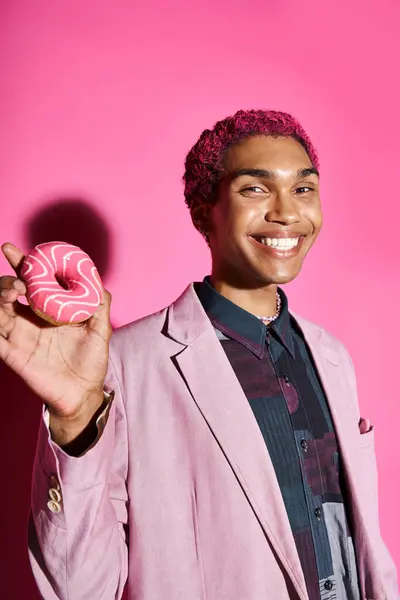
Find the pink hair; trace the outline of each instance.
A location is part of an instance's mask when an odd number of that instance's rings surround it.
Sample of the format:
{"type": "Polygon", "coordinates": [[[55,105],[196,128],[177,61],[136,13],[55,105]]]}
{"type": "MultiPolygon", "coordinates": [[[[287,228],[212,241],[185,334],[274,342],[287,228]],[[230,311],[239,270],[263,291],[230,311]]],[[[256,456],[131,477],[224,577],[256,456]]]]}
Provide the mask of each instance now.
{"type": "Polygon", "coordinates": [[[296,119],[287,113],[270,110],[240,110],[234,115],[216,123],[212,130],[204,130],[199,139],[187,155],[185,162],[185,173],[183,177],[185,188],[184,192],[187,205],[191,208],[196,200],[202,203],[213,203],[215,199],[216,186],[223,170],[222,161],[227,149],[245,138],[258,135],[283,136],[289,136],[297,140],[306,150],[314,167],[318,169],[318,157],[309,137],[296,119]]]}

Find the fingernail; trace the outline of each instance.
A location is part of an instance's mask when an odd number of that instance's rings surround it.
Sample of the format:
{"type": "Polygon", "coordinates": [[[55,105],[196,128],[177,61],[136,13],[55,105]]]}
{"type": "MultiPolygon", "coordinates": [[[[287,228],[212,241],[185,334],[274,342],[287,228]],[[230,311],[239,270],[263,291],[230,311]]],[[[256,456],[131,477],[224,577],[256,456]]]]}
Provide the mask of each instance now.
{"type": "Polygon", "coordinates": [[[1,292],[1,296],[3,297],[7,297],[9,294],[10,290],[4,289],[1,292]]]}
{"type": "Polygon", "coordinates": [[[24,284],[19,280],[15,280],[13,284],[14,289],[22,293],[24,292],[25,288],[24,284]]]}

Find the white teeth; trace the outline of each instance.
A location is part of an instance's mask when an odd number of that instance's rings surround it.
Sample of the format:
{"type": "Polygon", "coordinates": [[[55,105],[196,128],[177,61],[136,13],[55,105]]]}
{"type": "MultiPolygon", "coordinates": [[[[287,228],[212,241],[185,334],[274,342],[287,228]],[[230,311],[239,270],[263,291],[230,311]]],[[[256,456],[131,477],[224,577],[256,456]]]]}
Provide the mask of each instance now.
{"type": "Polygon", "coordinates": [[[297,238],[258,238],[262,243],[271,247],[284,250],[290,250],[297,246],[300,238],[296,237],[297,238]]]}

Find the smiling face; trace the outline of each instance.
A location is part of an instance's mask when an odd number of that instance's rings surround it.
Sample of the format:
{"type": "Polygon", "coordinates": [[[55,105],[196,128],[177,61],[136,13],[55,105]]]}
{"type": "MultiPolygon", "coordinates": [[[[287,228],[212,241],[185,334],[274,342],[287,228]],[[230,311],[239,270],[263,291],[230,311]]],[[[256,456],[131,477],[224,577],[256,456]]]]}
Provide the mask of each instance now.
{"type": "Polygon", "coordinates": [[[322,226],[322,217],[319,194],[319,179],[307,153],[301,144],[291,137],[256,136],[245,139],[228,150],[224,162],[224,171],[218,188],[217,199],[203,222],[203,228],[209,232],[213,266],[213,276],[238,287],[257,288],[272,284],[282,284],[293,280],[300,271],[305,257],[315,240],[322,226]]]}

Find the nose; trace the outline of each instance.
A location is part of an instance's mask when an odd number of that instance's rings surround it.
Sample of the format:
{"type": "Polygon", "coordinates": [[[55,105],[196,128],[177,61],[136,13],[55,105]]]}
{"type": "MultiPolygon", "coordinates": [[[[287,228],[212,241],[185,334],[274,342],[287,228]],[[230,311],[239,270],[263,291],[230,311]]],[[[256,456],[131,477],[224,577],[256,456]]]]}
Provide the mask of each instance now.
{"type": "Polygon", "coordinates": [[[299,222],[301,218],[295,200],[290,193],[281,192],[276,194],[267,204],[265,214],[265,221],[272,223],[277,223],[281,225],[291,225],[299,222]]]}

